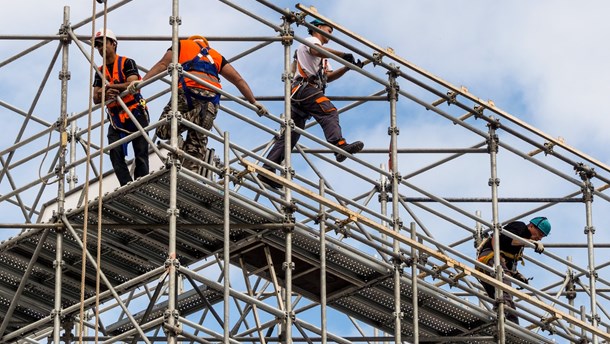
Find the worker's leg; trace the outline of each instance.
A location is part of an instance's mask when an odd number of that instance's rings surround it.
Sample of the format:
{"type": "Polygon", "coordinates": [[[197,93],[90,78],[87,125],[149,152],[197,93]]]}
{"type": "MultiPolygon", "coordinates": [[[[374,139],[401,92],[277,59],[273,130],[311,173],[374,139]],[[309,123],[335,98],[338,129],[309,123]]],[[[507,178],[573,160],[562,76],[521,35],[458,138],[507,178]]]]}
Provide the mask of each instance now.
{"type": "MultiPolygon", "coordinates": [[[[313,116],[322,128],[326,139],[329,143],[333,144],[352,154],[359,152],[363,149],[364,145],[361,141],[357,141],[349,143],[343,138],[337,110],[333,103],[322,93],[317,89],[309,86],[299,94],[300,99],[307,99],[302,102],[304,111],[313,116]]],[[[336,160],[341,163],[348,157],[343,154],[335,153],[336,160]]]]}
{"type": "MultiPolygon", "coordinates": [[[[163,123],[157,127],[156,132],[157,137],[163,140],[168,140],[171,136],[171,122],[167,120],[167,118],[171,111],[171,99],[164,108],[159,120],[163,123]]],[[[177,110],[182,116],[189,111],[189,107],[183,92],[180,88],[178,94],[178,103],[177,110]]],[[[186,130],[187,128],[179,123],[178,131],[178,135],[186,130]]]]}
{"type": "MultiPolygon", "coordinates": [[[[209,101],[193,100],[193,109],[184,113],[184,119],[185,119],[205,129],[211,129],[213,122],[208,119],[215,118],[218,109],[219,108],[209,101]],[[204,126],[204,121],[206,125],[204,126]]],[[[186,138],[184,142],[184,151],[188,154],[195,158],[202,160],[204,159],[208,140],[207,135],[193,129],[188,129],[186,138]]],[[[191,161],[185,160],[184,167],[198,174],[200,166],[196,163],[191,161]]]]}
{"type": "MultiPolygon", "coordinates": [[[[268,154],[266,158],[277,164],[281,164],[285,157],[284,153],[285,141],[285,132],[283,129],[280,136],[276,140],[274,144],[268,154]]],[[[292,119],[296,127],[303,129],[307,120],[303,117],[295,114],[295,107],[293,107],[292,114],[293,114],[292,119]]],[[[291,130],[291,150],[295,147],[301,135],[296,132],[297,131],[291,130]]],[[[275,170],[270,166],[265,164],[262,166],[270,170],[275,170]]]]}
{"type": "MultiPolygon", "coordinates": [[[[148,134],[146,134],[139,136],[132,140],[132,144],[134,152],[135,167],[134,174],[135,179],[149,174],[149,146],[145,136],[143,136],[148,134]]],[[[142,127],[146,127],[149,123],[148,118],[148,112],[143,112],[141,113],[134,113],[139,123],[142,127]]]]}
{"type": "MultiPolygon", "coordinates": [[[[510,276],[510,271],[507,266],[506,260],[503,256],[501,259],[501,264],[503,271],[503,281],[505,285],[511,286],[511,282],[509,281],[508,276],[510,276]]],[[[516,309],[515,306],[512,295],[507,292],[503,292],[503,299],[505,306],[514,310],[516,309]]],[[[516,314],[506,311],[505,314],[506,320],[519,324],[518,318],[516,314]]]]}
{"type": "MultiPolygon", "coordinates": [[[[506,307],[510,308],[514,310],[515,306],[511,293],[503,292],[503,301],[506,307]]],[[[496,299],[495,292],[495,287],[487,283],[480,281],[481,284],[484,288],[489,297],[494,300],[496,299]]],[[[503,270],[503,283],[510,286],[511,284],[507,277],[508,271],[505,258],[502,257],[500,261],[501,261],[501,266],[503,270]]],[[[514,314],[505,310],[505,316],[507,320],[513,322],[517,324],[519,323],[518,317],[514,314]]],[[[493,268],[494,260],[492,257],[487,263],[487,265],[493,268]]],[[[480,255],[485,255],[490,252],[484,252],[480,255]]]]}
{"type": "Polygon", "coordinates": [[[339,116],[336,108],[334,105],[319,89],[309,85],[304,85],[295,96],[299,101],[299,106],[302,111],[313,117],[320,125],[324,133],[326,139],[329,143],[336,144],[343,138],[341,127],[339,123],[339,116]]]}
{"type": "MultiPolygon", "coordinates": [[[[111,162],[116,176],[121,186],[122,186],[132,181],[130,173],[125,160],[125,145],[120,145],[112,149],[111,149],[109,153],[111,162]]],[[[109,145],[121,139],[121,134],[111,124],[109,127],[107,136],[109,145]]]]}

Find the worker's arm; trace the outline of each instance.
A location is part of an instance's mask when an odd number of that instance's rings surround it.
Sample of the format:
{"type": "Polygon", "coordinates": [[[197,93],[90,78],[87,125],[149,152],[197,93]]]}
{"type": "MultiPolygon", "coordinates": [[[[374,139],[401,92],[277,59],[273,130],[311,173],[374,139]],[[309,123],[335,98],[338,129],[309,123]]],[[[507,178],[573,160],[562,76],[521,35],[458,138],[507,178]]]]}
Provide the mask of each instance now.
{"type": "Polygon", "coordinates": [[[248,84],[237,71],[236,69],[229,64],[227,64],[222,67],[220,74],[230,82],[235,85],[243,96],[253,105],[256,101],[256,100],[248,84]]]}
{"type": "Polygon", "coordinates": [[[148,80],[149,79],[153,77],[162,72],[167,71],[168,66],[171,64],[172,60],[172,51],[168,50],[164,55],[149,71],[142,79],[142,81],[148,80]]]}
{"type": "MultiPolygon", "coordinates": [[[[327,81],[331,82],[343,76],[346,72],[350,70],[350,68],[346,66],[342,67],[342,68],[326,73],[327,81]]],[[[347,53],[336,50],[316,44],[319,47],[331,53],[340,57],[344,57],[347,53]]],[[[309,48],[310,53],[315,56],[323,58],[326,58],[326,56],[314,49],[309,48]]]]}
{"type": "Polygon", "coordinates": [[[126,90],[128,86],[129,86],[131,82],[139,80],[139,79],[138,75],[131,75],[127,77],[125,83],[109,84],[106,87],[110,89],[114,89],[118,91],[120,93],[126,90]]]}
{"type": "Polygon", "coordinates": [[[326,73],[328,83],[329,82],[331,82],[343,76],[346,72],[350,70],[350,68],[346,66],[343,67],[337,70],[335,70],[331,72],[326,73]]]}
{"type": "Polygon", "coordinates": [[[99,104],[101,101],[102,91],[102,87],[95,86],[93,92],[93,100],[94,104],[99,104]]]}

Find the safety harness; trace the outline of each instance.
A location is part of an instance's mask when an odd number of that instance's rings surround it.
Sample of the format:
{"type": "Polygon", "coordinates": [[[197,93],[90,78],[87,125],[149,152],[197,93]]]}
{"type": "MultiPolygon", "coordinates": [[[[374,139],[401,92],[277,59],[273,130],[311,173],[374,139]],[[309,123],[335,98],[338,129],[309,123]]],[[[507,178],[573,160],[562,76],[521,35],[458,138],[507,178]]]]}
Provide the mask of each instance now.
{"type": "MultiPolygon", "coordinates": [[[[194,42],[201,48],[199,52],[193,59],[182,64],[183,70],[188,71],[194,71],[200,73],[198,76],[203,80],[219,84],[220,81],[218,72],[213,58],[209,53],[209,47],[205,47],[198,42],[194,42]]],[[[194,92],[187,85],[184,75],[180,75],[179,81],[184,93],[189,109],[193,109],[192,98],[211,102],[215,105],[219,105],[220,95],[216,91],[214,96],[207,96],[194,92]]]]}
{"type": "MultiPolygon", "coordinates": [[[[295,53],[294,57],[299,75],[296,77],[292,87],[291,96],[292,98],[302,85],[306,84],[313,87],[320,89],[320,92],[324,92],[327,84],[327,80],[326,71],[328,67],[328,63],[326,59],[322,58],[320,61],[319,66],[315,75],[308,76],[304,69],[302,67],[295,53]]],[[[305,99],[303,99],[297,99],[301,101],[305,99]]]]}
{"type": "MultiPolygon", "coordinates": [[[[129,115],[123,109],[118,102],[113,102],[107,105],[107,112],[111,125],[117,130],[123,133],[129,134],[138,130],[134,123],[129,120],[129,115]]],[[[144,114],[145,116],[146,102],[139,92],[133,94],[129,94],[121,98],[129,110],[136,116],[144,114]],[[143,111],[133,111],[137,109],[143,111]]],[[[124,83],[126,79],[123,70],[125,59],[123,56],[118,56],[113,67],[113,73],[110,77],[113,83],[124,83]],[[117,70],[116,74],[114,72],[115,67],[117,70]],[[113,79],[116,76],[117,79],[113,79]]],[[[105,72],[109,73],[108,68],[105,72]]]]}
{"type": "MultiPolygon", "coordinates": [[[[488,266],[488,262],[494,257],[494,253],[490,237],[483,240],[477,249],[477,260],[483,264],[488,266]],[[490,247],[492,248],[491,252],[485,255],[480,255],[481,252],[485,251],[485,249],[490,247]]],[[[518,262],[521,262],[521,266],[525,264],[524,262],[523,255],[524,247],[521,247],[518,252],[514,253],[510,253],[500,249],[500,255],[505,258],[513,261],[513,270],[515,270],[515,267],[518,262]]],[[[485,270],[477,266],[476,270],[483,272],[485,272],[485,270]]]]}

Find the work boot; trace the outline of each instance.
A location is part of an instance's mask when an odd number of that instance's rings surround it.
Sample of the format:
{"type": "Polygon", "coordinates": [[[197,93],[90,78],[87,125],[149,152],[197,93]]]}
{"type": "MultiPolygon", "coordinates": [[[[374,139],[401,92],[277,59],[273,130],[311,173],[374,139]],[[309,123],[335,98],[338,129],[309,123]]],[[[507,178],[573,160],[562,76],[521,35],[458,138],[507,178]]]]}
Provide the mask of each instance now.
{"type": "MultiPolygon", "coordinates": [[[[345,140],[342,140],[336,145],[340,148],[351,154],[354,154],[359,152],[364,148],[364,144],[360,141],[356,141],[352,143],[346,143],[345,140]]],[[[337,153],[335,153],[336,160],[339,162],[342,162],[346,160],[347,156],[343,154],[337,153]]]]}

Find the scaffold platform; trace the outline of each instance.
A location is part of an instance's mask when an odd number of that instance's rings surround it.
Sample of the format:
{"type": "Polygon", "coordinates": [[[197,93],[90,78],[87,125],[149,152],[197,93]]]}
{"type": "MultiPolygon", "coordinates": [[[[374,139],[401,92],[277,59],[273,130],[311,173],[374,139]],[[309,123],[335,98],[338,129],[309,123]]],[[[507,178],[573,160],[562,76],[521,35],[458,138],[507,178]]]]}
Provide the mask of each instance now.
{"type": "MultiPolygon", "coordinates": [[[[102,270],[114,286],[128,285],[119,292],[125,294],[141,284],[153,281],[158,275],[146,275],[164,265],[167,240],[166,216],[169,193],[169,170],[162,169],[102,197],[102,270]],[[130,286],[129,282],[143,276],[149,277],[130,286]]],[[[41,331],[53,324],[48,318],[54,306],[54,266],[56,236],[52,226],[28,230],[0,244],[1,314],[5,314],[21,280],[26,278],[27,282],[18,301],[18,306],[8,324],[8,332],[19,332],[27,324],[41,324],[20,335],[41,331]],[[46,230],[49,230],[30,275],[26,276],[27,266],[46,230]]],[[[391,265],[332,238],[327,239],[327,305],[388,332],[393,332],[394,285],[391,265]]],[[[181,264],[187,266],[221,252],[223,247],[223,196],[216,188],[180,173],[177,180],[177,203],[180,210],[177,227],[177,254],[181,264]]],[[[284,274],[282,269],[270,270],[269,265],[281,266],[284,258],[285,235],[282,229],[265,229],[265,224],[281,224],[282,217],[270,209],[262,207],[253,200],[234,193],[230,202],[232,250],[232,263],[239,266],[239,260],[245,261],[247,270],[271,280],[271,272],[283,284],[284,274]]],[[[421,338],[462,338],[459,342],[474,343],[468,337],[493,336],[496,328],[493,317],[475,304],[467,304],[442,288],[420,281],[419,286],[419,326],[421,338]]],[[[293,257],[295,265],[293,285],[297,293],[317,302],[320,294],[320,240],[306,230],[296,227],[293,234],[293,257]]],[[[81,248],[70,235],[64,235],[62,301],[63,307],[77,314],[80,301],[81,248]]],[[[191,289],[180,294],[177,309],[186,315],[222,301],[222,294],[202,286],[200,290],[191,289]]],[[[406,336],[412,336],[411,277],[406,273],[401,280],[402,310],[405,314],[401,332],[406,336]]],[[[544,343],[549,341],[541,336],[514,326],[507,326],[508,343],[544,343]]],[[[98,200],[92,200],[88,202],[89,232],[88,248],[95,253],[98,200]]],[[[67,218],[81,236],[85,210],[84,206],[67,211],[67,218]]],[[[133,315],[140,323],[145,313],[148,320],[160,317],[167,306],[162,302],[147,310],[133,315]]],[[[95,271],[88,265],[85,281],[85,299],[95,296],[95,271]]],[[[118,335],[134,327],[128,319],[106,326],[108,334],[118,335]]],[[[102,302],[112,299],[103,283],[100,287],[102,302]]]]}

